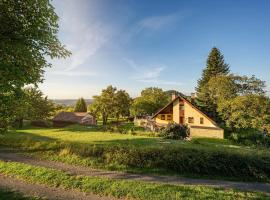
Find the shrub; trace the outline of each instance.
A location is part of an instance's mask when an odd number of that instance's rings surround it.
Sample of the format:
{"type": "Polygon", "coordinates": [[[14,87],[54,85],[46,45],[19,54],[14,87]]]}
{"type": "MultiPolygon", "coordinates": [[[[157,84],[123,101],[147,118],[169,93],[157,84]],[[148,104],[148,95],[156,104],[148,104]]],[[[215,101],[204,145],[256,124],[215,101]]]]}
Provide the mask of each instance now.
{"type": "Polygon", "coordinates": [[[169,123],[165,128],[160,130],[159,136],[168,139],[183,139],[188,137],[189,135],[189,130],[187,126],[180,125],[175,123],[169,123]]]}
{"type": "Polygon", "coordinates": [[[261,146],[270,147],[270,135],[266,133],[263,133],[255,129],[241,129],[237,131],[233,133],[232,133],[229,139],[239,144],[247,145],[250,146],[254,145],[257,146],[261,146]]]}

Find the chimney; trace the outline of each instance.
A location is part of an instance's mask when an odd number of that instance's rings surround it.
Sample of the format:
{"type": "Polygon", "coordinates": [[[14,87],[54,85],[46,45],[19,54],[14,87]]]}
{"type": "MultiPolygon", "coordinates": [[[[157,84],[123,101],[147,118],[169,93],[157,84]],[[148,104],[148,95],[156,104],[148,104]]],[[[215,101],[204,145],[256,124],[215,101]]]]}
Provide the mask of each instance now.
{"type": "Polygon", "coordinates": [[[195,103],[196,95],[196,93],[191,93],[191,103],[195,103]]]}
{"type": "Polygon", "coordinates": [[[172,99],[173,101],[176,97],[176,93],[174,91],[172,94],[172,99]]]}

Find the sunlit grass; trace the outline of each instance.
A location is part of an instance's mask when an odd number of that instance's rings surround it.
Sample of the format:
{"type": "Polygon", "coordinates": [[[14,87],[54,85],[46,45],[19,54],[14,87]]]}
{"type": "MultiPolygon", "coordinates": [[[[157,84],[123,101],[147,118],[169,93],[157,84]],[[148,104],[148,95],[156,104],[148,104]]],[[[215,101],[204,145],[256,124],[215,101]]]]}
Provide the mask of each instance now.
{"type": "Polygon", "coordinates": [[[191,200],[204,199],[235,200],[268,199],[264,194],[255,192],[241,192],[236,190],[228,189],[214,188],[203,186],[195,186],[173,185],[154,183],[149,183],[137,181],[116,180],[105,178],[78,176],[72,176],[59,170],[55,170],[42,167],[36,167],[24,164],[9,162],[4,162],[0,161],[0,172],[4,174],[14,176],[27,182],[43,184],[56,187],[60,187],[68,189],[76,189],[82,191],[101,195],[112,196],[118,198],[123,198],[143,200],[168,200],[187,199],[191,200]]]}

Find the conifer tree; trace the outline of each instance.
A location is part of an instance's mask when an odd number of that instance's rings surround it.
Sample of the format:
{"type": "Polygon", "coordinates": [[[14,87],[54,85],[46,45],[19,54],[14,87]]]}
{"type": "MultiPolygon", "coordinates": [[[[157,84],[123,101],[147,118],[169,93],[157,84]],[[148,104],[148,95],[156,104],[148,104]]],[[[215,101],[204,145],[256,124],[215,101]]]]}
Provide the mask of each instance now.
{"type": "Polygon", "coordinates": [[[229,72],[229,65],[225,63],[224,58],[219,49],[215,47],[214,46],[208,56],[206,68],[203,71],[201,79],[198,80],[198,84],[196,89],[198,93],[199,92],[200,92],[203,86],[206,85],[211,78],[222,75],[227,75],[229,72]]]}
{"type": "Polygon", "coordinates": [[[205,112],[211,117],[218,121],[218,118],[215,103],[211,101],[211,94],[209,93],[208,86],[209,79],[220,76],[225,76],[229,74],[229,66],[226,62],[225,64],[224,58],[219,49],[215,47],[214,46],[209,54],[206,65],[206,67],[203,71],[202,76],[198,81],[198,84],[196,89],[197,93],[197,97],[196,102],[201,109],[205,112]]]}
{"type": "Polygon", "coordinates": [[[74,112],[87,112],[87,106],[85,100],[83,98],[79,98],[76,103],[74,110],[74,112]]]}

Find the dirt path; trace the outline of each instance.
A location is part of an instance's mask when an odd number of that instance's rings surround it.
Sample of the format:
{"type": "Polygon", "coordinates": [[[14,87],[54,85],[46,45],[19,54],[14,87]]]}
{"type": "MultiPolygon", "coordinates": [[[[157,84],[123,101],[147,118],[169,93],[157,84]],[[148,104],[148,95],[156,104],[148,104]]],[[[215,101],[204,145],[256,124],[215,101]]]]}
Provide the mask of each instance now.
{"type": "Polygon", "coordinates": [[[8,189],[10,190],[19,192],[27,196],[34,196],[50,200],[108,200],[111,198],[104,197],[100,197],[96,195],[88,194],[73,190],[67,190],[60,188],[49,187],[44,185],[27,183],[23,181],[10,177],[4,176],[0,174],[0,188],[8,189]]]}
{"type": "Polygon", "coordinates": [[[217,187],[238,189],[246,191],[260,191],[265,193],[270,196],[270,183],[245,182],[237,182],[216,180],[185,178],[174,176],[163,176],[153,175],[133,174],[121,172],[109,171],[97,170],[84,167],[71,165],[63,163],[50,161],[40,160],[36,158],[29,157],[25,157],[9,150],[0,150],[0,160],[7,161],[19,162],[36,166],[41,166],[45,167],[52,168],[64,171],[72,175],[97,176],[106,177],[116,179],[138,180],[141,181],[154,182],[174,184],[195,185],[201,185],[213,187],[217,187]]]}

